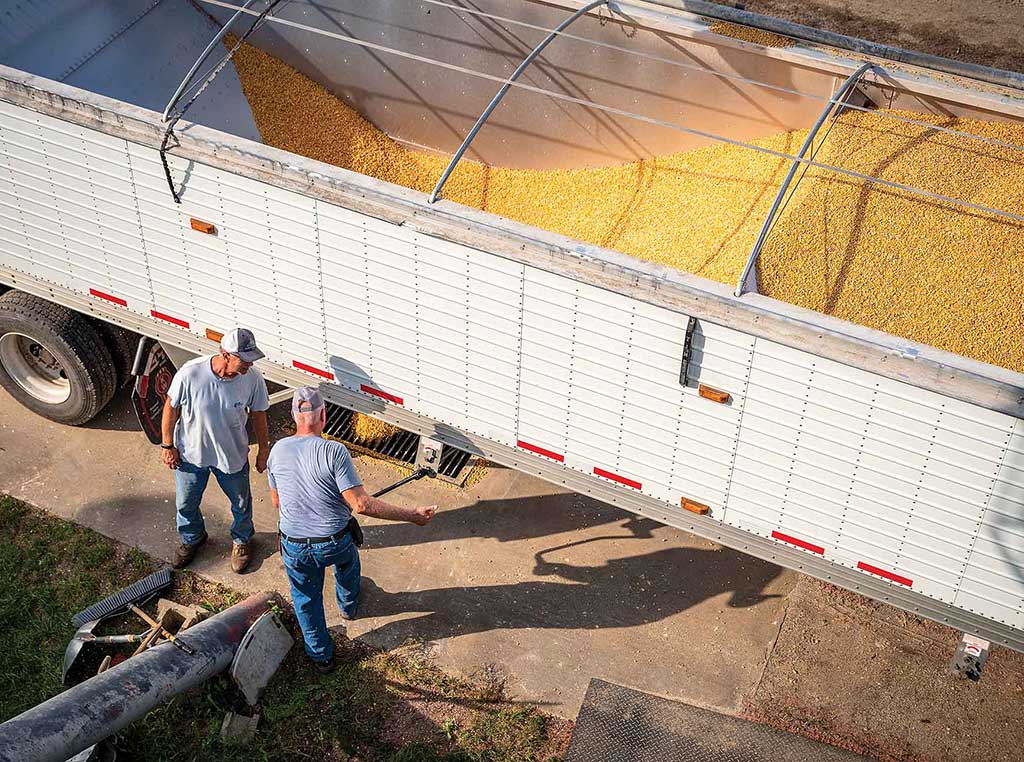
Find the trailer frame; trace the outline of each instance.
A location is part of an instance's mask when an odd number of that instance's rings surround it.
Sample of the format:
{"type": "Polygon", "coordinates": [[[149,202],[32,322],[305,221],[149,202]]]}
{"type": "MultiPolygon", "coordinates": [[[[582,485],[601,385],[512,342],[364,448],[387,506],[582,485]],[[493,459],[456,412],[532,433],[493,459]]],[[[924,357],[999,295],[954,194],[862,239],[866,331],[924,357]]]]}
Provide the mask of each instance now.
{"type": "MultiPolygon", "coordinates": [[[[193,124],[180,131],[180,152],[191,161],[287,189],[397,225],[603,289],[803,351],[813,346],[813,354],[1021,419],[1024,415],[1024,379],[1017,374],[756,295],[735,298],[727,287],[446,202],[432,204],[414,192],[193,124]]],[[[462,431],[415,412],[339,385],[322,383],[323,393],[333,402],[566,487],[624,509],[826,581],[1017,650],[1024,650],[1024,631],[831,562],[796,547],[790,547],[701,515],[670,513],[663,502],[621,486],[586,475],[545,458],[462,431]]],[[[0,100],[157,150],[164,134],[159,115],[0,66],[0,100]]],[[[6,267],[0,269],[0,282],[198,354],[211,352],[215,345],[192,332],[159,319],[142,317],[111,303],[6,267]]],[[[267,378],[290,387],[309,384],[313,377],[301,369],[268,362],[261,366],[267,378]]]]}

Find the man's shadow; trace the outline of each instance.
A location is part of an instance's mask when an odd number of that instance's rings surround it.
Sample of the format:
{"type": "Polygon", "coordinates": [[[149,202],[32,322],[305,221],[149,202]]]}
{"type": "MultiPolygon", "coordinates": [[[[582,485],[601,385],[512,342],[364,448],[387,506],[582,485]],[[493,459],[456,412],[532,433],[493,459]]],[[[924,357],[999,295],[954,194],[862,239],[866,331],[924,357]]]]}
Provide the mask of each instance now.
{"type": "Polygon", "coordinates": [[[729,549],[667,548],[624,558],[614,558],[590,566],[547,561],[544,554],[572,546],[560,546],[536,553],[533,574],[541,578],[507,584],[435,588],[416,592],[384,590],[364,577],[360,616],[382,617],[423,611],[423,615],[388,622],[368,634],[371,641],[385,648],[395,647],[411,638],[427,641],[500,629],[596,629],[623,628],[657,622],[724,593],[730,594],[726,606],[742,609],[779,596],[764,593],[766,586],[781,574],[781,568],[729,549]]]}

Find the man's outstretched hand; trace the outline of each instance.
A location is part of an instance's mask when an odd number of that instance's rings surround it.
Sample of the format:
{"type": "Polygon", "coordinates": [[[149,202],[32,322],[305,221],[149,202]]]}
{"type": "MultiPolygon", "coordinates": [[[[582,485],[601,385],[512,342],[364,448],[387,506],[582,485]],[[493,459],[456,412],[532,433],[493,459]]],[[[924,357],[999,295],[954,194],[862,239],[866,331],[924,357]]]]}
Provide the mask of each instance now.
{"type": "Polygon", "coordinates": [[[420,526],[426,525],[433,517],[436,511],[437,505],[416,507],[411,521],[420,526]]]}

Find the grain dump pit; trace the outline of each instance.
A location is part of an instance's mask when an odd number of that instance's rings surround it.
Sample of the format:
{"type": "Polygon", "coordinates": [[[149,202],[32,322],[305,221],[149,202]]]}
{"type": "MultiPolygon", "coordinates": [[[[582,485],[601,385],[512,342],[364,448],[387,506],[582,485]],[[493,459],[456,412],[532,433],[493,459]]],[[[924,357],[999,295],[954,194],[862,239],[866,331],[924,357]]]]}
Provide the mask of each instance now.
{"type": "MultiPolygon", "coordinates": [[[[860,75],[837,104],[830,101],[859,61],[849,55],[699,18],[668,23],[651,5],[598,5],[559,34],[517,81],[475,137],[440,195],[445,199],[673,268],[1016,371],[1024,371],[1024,326],[1016,290],[1024,268],[1010,252],[1024,250],[1024,192],[1016,179],[1024,157],[1024,100],[1018,91],[946,77],[927,79],[911,68],[879,60],[860,75]],[[802,157],[798,151],[822,112],[828,116],[802,157]],[[796,172],[772,210],[790,166],[796,172]],[[767,232],[756,256],[750,254],[763,226],[767,232]]],[[[429,194],[489,99],[544,35],[582,5],[511,4],[497,0],[470,9],[432,0],[402,11],[385,5],[367,13],[339,0],[311,12],[284,5],[235,54],[234,62],[264,143],[429,194]]],[[[204,7],[222,22],[231,15],[223,3],[205,2],[204,7]]]]}
{"type": "MultiPolygon", "coordinates": [[[[369,417],[332,403],[327,403],[327,419],[324,430],[326,436],[342,441],[360,451],[375,454],[411,468],[415,462],[420,436],[379,421],[381,427],[375,427],[366,421],[369,417]]],[[[443,450],[437,472],[437,478],[459,487],[464,486],[474,468],[483,465],[468,452],[446,445],[443,450]]]]}

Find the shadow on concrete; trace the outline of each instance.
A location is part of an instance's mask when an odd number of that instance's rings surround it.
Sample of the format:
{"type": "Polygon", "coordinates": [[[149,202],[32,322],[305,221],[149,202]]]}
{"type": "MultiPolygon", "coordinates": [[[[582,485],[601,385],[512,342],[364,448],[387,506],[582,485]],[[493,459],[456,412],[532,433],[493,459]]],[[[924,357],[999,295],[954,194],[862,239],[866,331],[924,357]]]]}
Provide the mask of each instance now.
{"type": "Polygon", "coordinates": [[[491,538],[504,542],[554,535],[609,524],[616,524],[628,534],[620,533],[619,537],[650,538],[654,529],[663,525],[652,520],[630,515],[619,509],[577,494],[561,493],[506,500],[483,500],[460,509],[441,511],[425,528],[409,524],[383,524],[364,527],[367,549],[415,545],[430,542],[439,542],[476,537],[491,538]]]}
{"type": "Polygon", "coordinates": [[[429,642],[451,637],[503,629],[570,629],[574,630],[624,628],[660,621],[719,595],[728,594],[727,607],[744,608],[781,596],[763,593],[767,585],[781,574],[781,568],[728,549],[679,548],[675,547],[624,558],[612,558],[588,567],[543,560],[543,551],[537,554],[534,574],[551,580],[530,580],[517,583],[391,592],[378,587],[372,580],[364,578],[360,615],[374,617],[426,612],[421,616],[388,622],[363,636],[377,645],[392,649],[411,638],[429,642]]]}
{"type": "MultiPolygon", "coordinates": [[[[506,500],[485,500],[462,509],[440,512],[426,528],[403,524],[366,526],[367,549],[485,537],[503,542],[559,535],[608,524],[608,532],[574,542],[552,544],[535,552],[531,579],[504,584],[438,588],[414,591],[387,591],[364,577],[361,617],[383,617],[422,611],[424,615],[386,623],[363,636],[377,645],[392,648],[411,638],[428,641],[498,629],[595,629],[632,627],[662,620],[725,593],[728,607],[743,608],[780,596],[763,592],[782,572],[782,568],[729,549],[669,547],[620,558],[603,558],[600,543],[614,540],[618,552],[636,538],[649,540],[660,523],[626,515],[620,510],[584,497],[558,494],[506,500]],[[586,544],[593,548],[583,551],[595,564],[579,565],[558,560],[566,549],[579,549],[586,544]]],[[[485,566],[490,560],[482,557],[471,562],[485,566]]]]}
{"type": "MultiPolygon", "coordinates": [[[[575,630],[628,628],[662,621],[712,598],[726,596],[725,606],[743,609],[780,596],[765,591],[783,569],[732,550],[709,547],[659,547],[651,543],[658,524],[578,496],[557,494],[505,500],[485,500],[464,508],[441,512],[427,528],[395,523],[366,527],[367,550],[406,544],[415,553],[418,546],[477,536],[495,538],[503,542],[534,538],[532,574],[525,579],[517,571],[512,582],[458,586],[434,581],[435,587],[418,590],[387,590],[364,577],[360,617],[412,616],[382,623],[359,638],[388,649],[412,639],[428,642],[469,634],[512,629],[575,630]],[[574,531],[604,526],[589,537],[566,543],[563,538],[574,531]],[[613,557],[630,550],[636,540],[637,553],[613,557]]],[[[164,495],[138,494],[82,505],[74,519],[122,541],[168,558],[177,542],[173,502],[164,495]]],[[[215,564],[223,569],[230,551],[229,517],[225,509],[205,511],[212,542],[201,551],[194,568],[201,573],[215,564]]],[[[257,532],[253,559],[248,573],[257,572],[279,549],[274,531],[257,532]]],[[[482,553],[457,562],[485,567],[492,561],[482,553]]],[[[328,588],[324,597],[330,609],[332,597],[328,588]]]]}
{"type": "Polygon", "coordinates": [[[80,428],[96,430],[125,431],[134,431],[139,432],[141,443],[149,444],[148,440],[142,430],[131,401],[132,385],[129,384],[116,392],[111,400],[101,412],[93,419],[80,428]]]}
{"type": "Polygon", "coordinates": [[[251,556],[249,565],[243,574],[250,574],[259,571],[265,561],[271,557],[279,553],[279,540],[277,532],[255,531],[251,541],[251,556]]]}
{"type": "MultiPolygon", "coordinates": [[[[173,496],[173,477],[169,476],[170,493],[124,495],[106,500],[85,503],[74,512],[73,520],[80,525],[88,527],[121,543],[138,548],[152,556],[170,562],[180,541],[175,524],[175,508],[173,496]]],[[[206,493],[219,501],[217,505],[203,503],[203,512],[209,540],[198,552],[195,560],[190,566],[190,570],[203,574],[219,563],[229,564],[232,545],[230,510],[222,502],[223,498],[215,481],[211,479],[206,493]]],[[[278,535],[276,531],[257,531],[253,534],[250,564],[243,574],[248,575],[259,571],[266,561],[279,553],[278,535]]]]}

